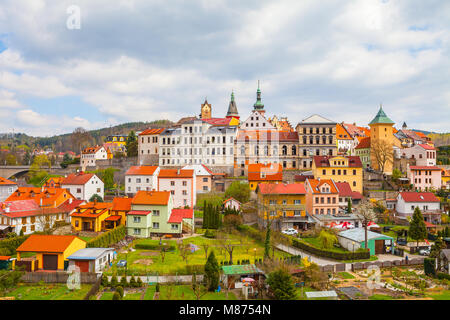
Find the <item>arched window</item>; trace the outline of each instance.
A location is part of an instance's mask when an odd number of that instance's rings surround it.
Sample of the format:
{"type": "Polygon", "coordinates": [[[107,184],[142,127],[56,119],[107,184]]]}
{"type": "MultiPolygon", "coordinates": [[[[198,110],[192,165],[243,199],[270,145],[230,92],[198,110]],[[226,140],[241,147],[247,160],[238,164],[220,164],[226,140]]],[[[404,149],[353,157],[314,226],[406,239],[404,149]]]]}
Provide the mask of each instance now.
{"type": "Polygon", "coordinates": [[[282,147],[282,155],[287,155],[287,147],[288,146],[284,145],[282,147]]]}
{"type": "Polygon", "coordinates": [[[292,146],[292,155],[296,155],[296,146],[294,146],[296,145],[292,146]]]}
{"type": "Polygon", "coordinates": [[[245,154],[245,147],[243,144],[240,148],[240,152],[242,156],[243,155],[245,154]]]}
{"type": "Polygon", "coordinates": [[[264,146],[264,154],[266,157],[269,153],[269,148],[266,144],[266,146],[264,146]]]}
{"type": "Polygon", "coordinates": [[[259,145],[256,145],[255,148],[255,152],[254,150],[255,155],[259,155],[259,145]]]}

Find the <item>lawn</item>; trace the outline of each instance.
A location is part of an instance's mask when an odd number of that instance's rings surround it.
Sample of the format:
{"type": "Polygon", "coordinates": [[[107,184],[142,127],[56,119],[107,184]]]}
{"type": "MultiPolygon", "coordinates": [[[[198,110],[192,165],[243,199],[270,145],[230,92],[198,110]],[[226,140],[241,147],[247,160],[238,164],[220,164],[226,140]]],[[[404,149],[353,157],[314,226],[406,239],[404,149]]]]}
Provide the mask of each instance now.
{"type": "Polygon", "coordinates": [[[356,279],[354,278],[356,277],[351,274],[347,272],[339,272],[338,275],[340,278],[345,279],[356,279]]]}
{"type": "Polygon", "coordinates": [[[142,292],[138,292],[134,293],[125,293],[123,299],[124,300],[140,300],[141,296],[142,296],[142,292]]]}
{"type": "Polygon", "coordinates": [[[104,292],[100,299],[101,300],[112,300],[112,299],[114,292],[104,292]]]}
{"type": "Polygon", "coordinates": [[[443,290],[442,293],[438,294],[428,295],[430,297],[434,299],[435,300],[450,300],[450,290],[443,290]]]}
{"type": "MultiPolygon", "coordinates": [[[[161,285],[160,288],[160,300],[196,300],[196,297],[190,285],[161,285]]],[[[220,292],[209,292],[202,296],[199,300],[227,300],[226,291],[220,292]]],[[[236,296],[230,292],[228,294],[228,300],[237,300],[236,296]]]]}
{"type": "Polygon", "coordinates": [[[86,284],[82,284],[80,289],[76,289],[72,290],[68,289],[66,284],[28,284],[20,283],[16,288],[5,295],[9,297],[13,296],[18,300],[82,300],[90,289],[91,285],[86,284]]]}
{"type": "MultiPolygon", "coordinates": [[[[219,239],[209,239],[202,236],[198,236],[182,240],[184,244],[193,244],[197,246],[198,250],[188,253],[186,262],[181,256],[177,247],[175,251],[167,252],[163,261],[160,251],[156,250],[145,250],[137,249],[127,254],[123,253],[118,254],[117,260],[128,260],[128,275],[154,275],[157,273],[160,275],[174,275],[191,274],[194,272],[200,272],[206,262],[205,252],[202,245],[207,244],[209,245],[208,253],[214,250],[219,264],[223,261],[229,261],[229,254],[221,247],[219,239]]],[[[239,261],[248,259],[253,264],[255,257],[258,259],[263,257],[264,253],[264,249],[263,245],[250,238],[243,238],[239,235],[230,235],[230,242],[235,245],[233,253],[233,261],[235,264],[239,261]]],[[[160,240],[142,239],[134,241],[134,244],[140,243],[151,244],[158,244],[160,240]]],[[[106,271],[106,275],[111,275],[119,270],[114,263],[112,267],[106,271]]],[[[275,257],[280,258],[290,256],[290,254],[276,250],[275,257]]],[[[163,243],[176,245],[176,240],[164,240],[163,243]]],[[[120,274],[123,272],[121,267],[120,274]]]]}
{"type": "Polygon", "coordinates": [[[144,300],[153,300],[154,295],[156,291],[156,286],[154,285],[150,285],[152,286],[148,286],[146,292],[144,296],[144,300]]]}
{"type": "Polygon", "coordinates": [[[371,296],[369,296],[369,300],[393,300],[395,299],[391,296],[382,294],[375,294],[371,296]]]}
{"type": "MultiPolygon", "coordinates": [[[[322,244],[319,239],[319,237],[306,237],[300,239],[318,248],[322,249],[322,244]]],[[[334,251],[335,252],[348,253],[349,251],[341,247],[337,247],[333,246],[332,248],[326,250],[334,251]]]]}

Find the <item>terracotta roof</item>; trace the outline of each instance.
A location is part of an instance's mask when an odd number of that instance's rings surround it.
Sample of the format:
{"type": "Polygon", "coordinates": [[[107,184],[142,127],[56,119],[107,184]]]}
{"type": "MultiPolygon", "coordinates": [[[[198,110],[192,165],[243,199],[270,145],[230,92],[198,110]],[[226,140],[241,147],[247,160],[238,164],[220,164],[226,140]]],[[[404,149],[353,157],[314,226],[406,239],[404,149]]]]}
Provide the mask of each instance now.
{"type": "Polygon", "coordinates": [[[20,187],[6,199],[7,201],[24,200],[31,199],[35,201],[39,206],[42,198],[42,206],[53,206],[55,202],[62,194],[67,193],[67,199],[74,198],[66,189],[60,188],[47,188],[25,187],[20,187]]]}
{"type": "Polygon", "coordinates": [[[150,128],[148,129],[147,129],[140,133],[139,136],[148,135],[154,135],[159,134],[164,131],[165,128],[150,128]]]}
{"type": "Polygon", "coordinates": [[[339,140],[353,140],[351,136],[347,130],[346,130],[344,126],[338,123],[337,125],[336,123],[336,138],[339,140]]]}
{"type": "Polygon", "coordinates": [[[359,143],[355,148],[356,149],[361,149],[370,148],[371,146],[371,142],[370,137],[365,137],[361,139],[359,143]]]}
{"type": "Polygon", "coordinates": [[[419,144],[419,147],[420,145],[423,149],[430,150],[436,150],[434,147],[427,144],[419,144]]]}
{"type": "Polygon", "coordinates": [[[130,211],[131,209],[131,205],[133,198],[128,198],[114,197],[112,204],[113,202],[112,210],[117,211],[130,211]]]}
{"type": "Polygon", "coordinates": [[[214,175],[214,174],[206,165],[202,164],[201,164],[209,174],[214,175]]]}
{"type": "Polygon", "coordinates": [[[78,172],[80,173],[74,173],[70,174],[65,178],[61,181],[61,185],[84,185],[96,174],[90,173],[78,172]]]}
{"type": "Polygon", "coordinates": [[[9,180],[2,177],[0,177],[0,185],[16,185],[18,184],[14,182],[9,180]]]}
{"type": "MultiPolygon", "coordinates": [[[[329,160],[336,157],[332,156],[314,156],[313,159],[314,162],[316,167],[319,168],[325,167],[329,167],[331,166],[329,160]]],[[[342,156],[347,159],[348,159],[348,166],[343,166],[343,168],[348,168],[346,167],[353,168],[362,168],[362,163],[359,156],[342,156]]]]}
{"type": "Polygon", "coordinates": [[[119,215],[112,215],[114,216],[110,216],[105,219],[105,221],[116,221],[121,220],[121,216],[119,215]]]}
{"type": "Polygon", "coordinates": [[[347,182],[335,182],[335,184],[339,192],[339,196],[342,197],[350,197],[353,199],[362,199],[362,194],[358,192],[352,190],[349,183],[347,182]]]}
{"type": "Polygon", "coordinates": [[[155,205],[167,205],[169,201],[170,196],[170,192],[168,191],[147,191],[141,190],[136,193],[132,200],[132,204],[155,205]]]}
{"type": "Polygon", "coordinates": [[[68,200],[58,207],[60,209],[67,212],[70,212],[74,210],[85,202],[85,200],[83,200],[73,199],[71,204],[69,200],[68,200]]]}
{"type": "Polygon", "coordinates": [[[184,169],[186,170],[180,169],[181,170],[173,169],[161,169],[158,176],[158,179],[163,178],[192,178],[194,175],[194,170],[190,169],[184,169]]]}
{"type": "Polygon", "coordinates": [[[248,164],[248,181],[282,181],[283,174],[282,173],[282,168],[281,164],[273,164],[269,163],[266,165],[260,163],[256,164],[248,164]],[[265,177],[260,176],[263,173],[265,173],[265,177]]]}
{"type": "Polygon", "coordinates": [[[438,171],[442,170],[438,167],[434,166],[410,166],[409,168],[412,170],[440,170],[438,171]]]}
{"type": "Polygon", "coordinates": [[[156,170],[159,167],[157,166],[133,166],[129,168],[125,174],[126,175],[153,175],[156,170]]]}
{"type": "Polygon", "coordinates": [[[71,214],[71,216],[76,217],[97,217],[112,209],[112,203],[104,202],[89,202],[85,204],[83,204],[78,206],[76,211],[71,214]]]}
{"type": "Polygon", "coordinates": [[[16,251],[21,252],[42,252],[63,253],[67,248],[73,241],[74,239],[79,238],[75,236],[65,235],[30,235],[27,240],[18,247],[16,251]]]}
{"type": "Polygon", "coordinates": [[[320,187],[325,184],[328,184],[330,187],[330,193],[326,193],[329,194],[334,194],[338,193],[338,190],[337,190],[333,180],[331,179],[319,179],[321,180],[315,179],[307,179],[307,183],[309,183],[312,189],[312,193],[320,194],[322,193],[319,188],[320,187]]]}
{"type": "Polygon", "coordinates": [[[260,193],[263,194],[306,194],[306,190],[305,189],[304,184],[300,183],[287,184],[281,183],[277,183],[279,184],[259,184],[258,187],[260,193]]]}
{"type": "Polygon", "coordinates": [[[183,219],[192,219],[193,215],[193,209],[173,209],[169,218],[168,223],[181,223],[183,219]]]}
{"type": "Polygon", "coordinates": [[[233,200],[239,203],[240,205],[240,202],[232,197],[229,198],[223,201],[223,205],[224,204],[229,201],[233,200]]]}
{"type": "Polygon", "coordinates": [[[83,150],[82,153],[83,154],[91,154],[95,153],[103,147],[104,146],[97,146],[99,145],[92,147],[88,147],[83,150]]]}
{"type": "Polygon", "coordinates": [[[440,202],[439,200],[433,193],[429,192],[400,192],[400,196],[402,197],[405,202],[440,202]]]}
{"type": "Polygon", "coordinates": [[[11,257],[12,256],[0,256],[0,261],[8,261],[11,257]]]}
{"type": "Polygon", "coordinates": [[[35,210],[39,209],[39,205],[32,199],[27,199],[29,200],[25,200],[5,201],[1,203],[0,204],[0,214],[6,213],[6,207],[9,207],[9,212],[15,212],[26,211],[35,210]]]}

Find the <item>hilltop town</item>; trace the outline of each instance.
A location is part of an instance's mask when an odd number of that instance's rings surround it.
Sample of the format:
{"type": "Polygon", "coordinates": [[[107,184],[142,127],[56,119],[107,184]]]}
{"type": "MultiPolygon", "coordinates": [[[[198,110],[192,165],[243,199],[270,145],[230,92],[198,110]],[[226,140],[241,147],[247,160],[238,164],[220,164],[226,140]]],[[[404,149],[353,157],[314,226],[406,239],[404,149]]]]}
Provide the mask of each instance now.
{"type": "Polygon", "coordinates": [[[136,300],[207,299],[364,299],[449,299],[450,259],[449,202],[450,174],[448,146],[436,147],[432,138],[420,131],[409,129],[404,118],[397,124],[390,118],[388,109],[380,105],[367,115],[368,123],[338,122],[328,119],[326,114],[305,115],[302,121],[293,124],[283,115],[268,116],[276,111],[265,105],[258,85],[255,104],[249,115],[241,116],[233,91],[227,108],[217,108],[205,100],[200,106],[198,116],[181,118],[176,122],[155,123],[141,130],[109,135],[100,144],[93,144],[89,132],[80,128],[71,135],[73,150],[62,152],[13,144],[1,149],[3,162],[0,170],[0,272],[15,280],[0,287],[0,292],[4,299],[35,299],[42,281],[49,289],[47,299],[125,299],[136,300]],[[63,289],[78,274],[78,288],[63,289]],[[374,274],[378,276],[375,286],[371,286],[374,274]]]}

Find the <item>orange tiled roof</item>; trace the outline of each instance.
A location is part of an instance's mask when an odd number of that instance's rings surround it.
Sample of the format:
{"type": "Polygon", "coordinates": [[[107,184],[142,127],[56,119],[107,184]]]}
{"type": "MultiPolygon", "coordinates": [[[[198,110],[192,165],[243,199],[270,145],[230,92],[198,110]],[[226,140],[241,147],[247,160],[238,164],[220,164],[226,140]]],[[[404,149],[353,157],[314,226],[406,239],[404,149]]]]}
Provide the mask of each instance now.
{"type": "Polygon", "coordinates": [[[65,235],[30,235],[28,239],[18,247],[16,251],[21,252],[41,252],[62,253],[66,250],[68,246],[72,243],[74,239],[79,238],[75,236],[65,235]]]}
{"type": "Polygon", "coordinates": [[[71,214],[71,216],[76,217],[91,217],[95,218],[103,214],[109,210],[112,209],[113,204],[112,203],[102,202],[88,202],[88,203],[80,205],[76,208],[76,211],[71,214]]]}
{"type": "Polygon", "coordinates": [[[91,173],[78,172],[80,173],[74,173],[70,174],[65,178],[61,181],[61,185],[84,185],[95,175],[91,173]]]}
{"type": "Polygon", "coordinates": [[[0,177],[0,185],[16,185],[18,184],[14,182],[9,180],[2,177],[0,177]]]}
{"type": "Polygon", "coordinates": [[[117,211],[130,211],[131,209],[131,205],[133,198],[126,198],[116,197],[113,199],[113,203],[112,210],[117,211]]]}
{"type": "Polygon", "coordinates": [[[266,165],[260,163],[256,164],[248,164],[248,181],[282,181],[282,168],[281,164],[273,164],[269,163],[266,165]],[[261,177],[261,173],[265,173],[265,177],[261,177]]]}
{"type": "Polygon", "coordinates": [[[66,199],[74,198],[66,189],[60,188],[48,188],[42,187],[44,188],[28,187],[20,187],[5,200],[10,201],[31,199],[35,200],[37,204],[41,205],[41,198],[43,207],[48,206],[53,206],[55,202],[61,195],[66,194],[66,199]]]}
{"type": "Polygon", "coordinates": [[[157,166],[131,166],[127,171],[125,175],[153,175],[156,170],[159,167],[157,166]]]}
{"type": "Polygon", "coordinates": [[[337,125],[336,123],[336,138],[339,140],[353,140],[349,133],[344,127],[344,126],[338,123],[337,125]]]}
{"type": "Polygon", "coordinates": [[[161,178],[192,178],[194,174],[194,170],[190,169],[179,169],[181,170],[173,169],[161,169],[159,175],[158,174],[158,179],[161,178]]]}
{"type": "Polygon", "coordinates": [[[261,194],[304,194],[306,193],[305,188],[303,183],[298,183],[288,184],[281,183],[277,184],[259,184],[258,187],[261,194]]]}
{"type": "Polygon", "coordinates": [[[371,147],[370,140],[371,142],[370,137],[366,137],[362,138],[360,142],[355,148],[356,149],[362,149],[369,148],[371,147]]]}
{"type": "Polygon", "coordinates": [[[148,135],[153,135],[160,134],[163,130],[164,132],[165,128],[151,128],[147,129],[140,133],[139,136],[148,135]]]}
{"type": "Polygon", "coordinates": [[[132,200],[132,204],[154,205],[167,205],[169,201],[170,196],[170,192],[168,191],[147,191],[141,190],[136,193],[132,200]]]}
{"type": "Polygon", "coordinates": [[[101,146],[97,146],[99,145],[92,147],[88,147],[83,150],[82,153],[83,154],[91,154],[95,153],[101,148],[103,147],[101,146]]]}
{"type": "Polygon", "coordinates": [[[330,192],[331,194],[335,194],[339,192],[338,191],[332,179],[319,179],[321,180],[315,179],[307,179],[307,180],[310,185],[312,189],[312,192],[317,194],[321,194],[321,192],[319,188],[323,185],[326,184],[330,186],[330,192]]]}

